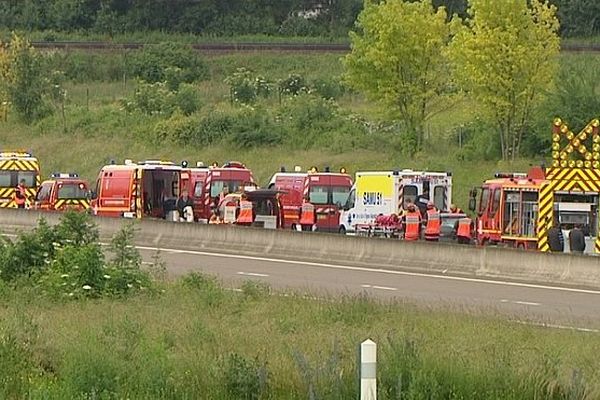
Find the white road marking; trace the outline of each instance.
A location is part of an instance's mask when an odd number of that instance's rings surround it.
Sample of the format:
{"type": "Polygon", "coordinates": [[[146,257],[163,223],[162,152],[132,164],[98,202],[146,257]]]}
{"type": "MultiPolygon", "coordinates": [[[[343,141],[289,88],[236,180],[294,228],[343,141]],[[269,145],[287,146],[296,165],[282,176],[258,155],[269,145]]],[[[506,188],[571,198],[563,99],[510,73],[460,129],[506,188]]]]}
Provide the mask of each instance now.
{"type": "Polygon", "coordinates": [[[260,277],[267,277],[270,275],[266,274],[257,273],[247,272],[239,272],[236,274],[241,275],[247,276],[260,277]]]}
{"type": "MultiPolygon", "coordinates": [[[[504,286],[522,287],[529,288],[587,294],[600,295],[600,290],[583,289],[555,286],[505,281],[441,275],[435,274],[401,271],[384,269],[322,263],[281,259],[255,256],[239,255],[235,255],[189,250],[165,249],[161,247],[160,251],[178,254],[200,255],[214,257],[241,259],[260,261],[273,262],[296,265],[305,265],[332,269],[358,271],[365,272],[387,274],[392,275],[420,277],[476,283],[504,286]]],[[[148,250],[155,251],[160,248],[144,246],[135,246],[140,250],[148,250]]]]}
{"type": "Polygon", "coordinates": [[[364,284],[360,286],[364,288],[369,288],[383,290],[396,291],[399,289],[392,287],[381,286],[364,284]]]}
{"type": "Polygon", "coordinates": [[[535,302],[519,301],[505,299],[501,299],[503,300],[499,300],[503,303],[510,303],[522,305],[535,306],[539,306],[542,304],[540,303],[535,302]]]}
{"type": "Polygon", "coordinates": [[[519,324],[532,326],[549,328],[556,329],[572,330],[574,331],[590,333],[600,333],[600,330],[597,329],[580,327],[564,325],[533,322],[527,321],[513,320],[510,322],[514,322],[519,324]]]}

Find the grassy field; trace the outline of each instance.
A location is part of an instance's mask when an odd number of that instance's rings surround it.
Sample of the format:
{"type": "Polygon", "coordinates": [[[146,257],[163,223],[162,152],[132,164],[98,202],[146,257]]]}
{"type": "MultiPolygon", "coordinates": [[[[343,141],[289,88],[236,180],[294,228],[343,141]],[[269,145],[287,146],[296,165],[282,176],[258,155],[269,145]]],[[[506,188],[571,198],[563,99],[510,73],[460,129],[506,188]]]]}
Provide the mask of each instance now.
{"type": "Polygon", "coordinates": [[[240,293],[225,290],[213,279],[194,274],[181,282],[164,284],[161,294],[143,295],[125,300],[100,300],[64,303],[48,301],[28,291],[3,290],[0,311],[0,398],[58,399],[67,398],[108,399],[116,398],[215,399],[356,399],[356,359],[358,342],[370,337],[379,344],[380,399],[596,399],[600,394],[600,377],[595,351],[600,345],[600,335],[544,329],[507,322],[505,318],[486,316],[450,305],[426,310],[403,302],[385,304],[363,297],[309,299],[299,294],[289,293],[284,297],[255,282],[245,282],[240,293]]]}

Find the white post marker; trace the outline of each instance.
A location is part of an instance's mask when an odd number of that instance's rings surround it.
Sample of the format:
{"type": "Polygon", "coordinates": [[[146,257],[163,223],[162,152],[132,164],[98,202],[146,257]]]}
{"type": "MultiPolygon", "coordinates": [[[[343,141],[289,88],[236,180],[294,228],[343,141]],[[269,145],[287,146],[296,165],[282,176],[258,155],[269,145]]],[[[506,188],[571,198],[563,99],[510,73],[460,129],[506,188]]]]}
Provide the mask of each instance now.
{"type": "Polygon", "coordinates": [[[369,339],[367,339],[361,343],[360,348],[360,400],[376,400],[377,398],[376,360],[377,347],[376,343],[369,339]]]}

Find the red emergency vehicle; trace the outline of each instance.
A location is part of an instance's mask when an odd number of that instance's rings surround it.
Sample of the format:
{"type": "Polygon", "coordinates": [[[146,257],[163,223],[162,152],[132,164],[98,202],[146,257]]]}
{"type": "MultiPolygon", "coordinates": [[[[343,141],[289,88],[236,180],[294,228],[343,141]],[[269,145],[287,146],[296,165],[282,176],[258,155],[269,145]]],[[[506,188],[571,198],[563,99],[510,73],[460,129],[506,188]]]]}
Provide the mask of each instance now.
{"type": "Polygon", "coordinates": [[[252,171],[243,164],[235,161],[228,162],[220,167],[215,163],[209,167],[204,166],[200,161],[196,167],[189,168],[185,160],[182,164],[183,170],[182,181],[182,187],[186,188],[194,204],[194,214],[196,220],[209,220],[212,209],[217,208],[222,199],[228,194],[243,191],[245,186],[255,186],[254,179],[252,171]]]}
{"type": "Polygon", "coordinates": [[[167,217],[169,212],[176,209],[176,202],[179,196],[182,178],[182,169],[180,165],[175,165],[171,162],[157,161],[148,161],[135,163],[127,159],[123,165],[108,164],[102,168],[97,179],[96,188],[92,195],[92,209],[94,214],[101,216],[136,218],[148,217],[161,218],[167,217]]]}
{"type": "Polygon", "coordinates": [[[537,241],[538,199],[541,186],[545,181],[544,171],[540,168],[532,168],[528,174],[512,173],[499,173],[495,175],[495,179],[488,180],[483,183],[479,197],[479,203],[475,205],[475,200],[478,194],[478,189],[471,190],[471,201],[470,208],[478,214],[476,223],[477,241],[481,245],[503,243],[512,247],[527,249],[537,249],[537,241]]]}
{"type": "Polygon", "coordinates": [[[284,228],[290,228],[295,229],[299,222],[301,208],[304,198],[308,196],[310,203],[315,206],[317,230],[323,232],[338,232],[340,211],[347,200],[353,184],[351,176],[342,168],[339,173],[331,173],[327,167],[324,172],[319,172],[314,166],[309,172],[302,172],[297,166],[295,172],[286,172],[284,168],[272,177],[269,184],[269,188],[278,190],[282,192],[280,199],[284,213],[284,228]]]}
{"type": "Polygon", "coordinates": [[[53,173],[50,180],[44,180],[38,190],[35,197],[34,208],[47,211],[62,211],[69,210],[84,211],[90,209],[90,203],[88,199],[89,186],[87,181],[81,179],[76,173],[53,173]]]}

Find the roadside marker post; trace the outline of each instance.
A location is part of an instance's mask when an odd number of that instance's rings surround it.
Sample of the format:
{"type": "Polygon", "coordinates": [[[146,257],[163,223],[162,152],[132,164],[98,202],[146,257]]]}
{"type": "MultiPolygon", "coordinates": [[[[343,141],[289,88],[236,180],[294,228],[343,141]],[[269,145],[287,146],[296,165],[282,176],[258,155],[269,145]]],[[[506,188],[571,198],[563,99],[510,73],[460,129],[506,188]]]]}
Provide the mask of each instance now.
{"type": "Polygon", "coordinates": [[[369,339],[367,339],[360,344],[360,400],[376,400],[377,398],[376,360],[377,347],[376,343],[369,339]]]}

